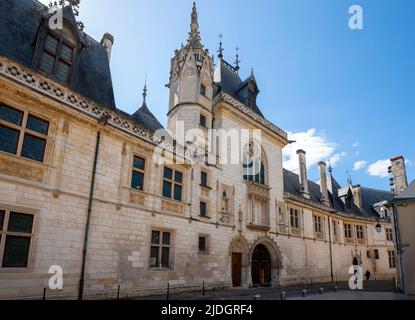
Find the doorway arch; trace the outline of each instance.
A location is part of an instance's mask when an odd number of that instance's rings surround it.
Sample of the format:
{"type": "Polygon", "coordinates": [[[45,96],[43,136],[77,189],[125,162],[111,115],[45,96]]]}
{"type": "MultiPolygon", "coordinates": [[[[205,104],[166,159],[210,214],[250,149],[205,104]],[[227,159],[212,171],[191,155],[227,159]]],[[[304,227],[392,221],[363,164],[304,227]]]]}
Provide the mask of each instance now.
{"type": "Polygon", "coordinates": [[[268,287],[272,285],[272,264],[271,255],[269,251],[263,244],[258,244],[255,248],[252,255],[252,268],[251,272],[252,276],[252,282],[254,287],[268,287]]]}

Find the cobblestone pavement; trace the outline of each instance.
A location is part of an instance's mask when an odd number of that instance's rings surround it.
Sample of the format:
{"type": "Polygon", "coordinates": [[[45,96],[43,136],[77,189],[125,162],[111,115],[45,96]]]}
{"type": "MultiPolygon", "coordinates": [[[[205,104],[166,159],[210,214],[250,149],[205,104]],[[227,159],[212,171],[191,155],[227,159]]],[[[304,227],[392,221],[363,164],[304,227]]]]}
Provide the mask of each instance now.
{"type": "MultiPolygon", "coordinates": [[[[302,298],[303,290],[307,290],[307,298],[315,297],[317,301],[320,298],[324,300],[350,298],[349,300],[357,300],[367,298],[371,296],[388,297],[386,300],[395,300],[400,297],[403,298],[406,296],[395,295],[395,289],[393,281],[370,281],[364,283],[364,289],[359,296],[350,290],[347,283],[337,283],[337,292],[334,292],[334,284],[321,284],[307,285],[279,288],[250,288],[252,289],[237,288],[225,290],[210,291],[206,291],[204,296],[201,290],[192,293],[170,294],[168,300],[223,300],[227,301],[238,300],[282,300],[281,293],[285,292],[287,299],[302,298]],[[322,287],[324,291],[324,295],[318,294],[322,287]],[[383,293],[383,295],[378,295],[378,293],[383,293]]],[[[157,296],[137,298],[137,300],[167,300],[167,289],[166,294],[161,296],[157,296]]]]}

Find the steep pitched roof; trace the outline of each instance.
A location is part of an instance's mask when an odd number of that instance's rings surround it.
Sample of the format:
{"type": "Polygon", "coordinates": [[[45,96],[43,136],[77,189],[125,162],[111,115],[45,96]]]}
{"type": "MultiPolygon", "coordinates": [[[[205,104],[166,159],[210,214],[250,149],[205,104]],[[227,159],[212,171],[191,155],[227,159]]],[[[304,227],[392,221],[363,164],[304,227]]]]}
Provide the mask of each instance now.
{"type": "MultiPolygon", "coordinates": [[[[35,0],[1,0],[0,5],[0,54],[25,66],[31,68],[33,63],[34,50],[36,43],[39,30],[42,23],[46,17],[47,7],[35,0]]],[[[85,35],[85,39],[86,45],[81,49],[78,62],[74,67],[71,84],[68,85],[71,89],[96,102],[111,109],[115,109],[115,103],[111,75],[107,53],[104,47],[99,43],[87,35],[85,35]]],[[[74,20],[73,14],[69,14],[68,9],[64,9],[64,17],[70,21],[74,20]]]]}
{"type": "MultiPolygon", "coordinates": [[[[329,191],[329,198],[332,209],[333,208],[339,212],[355,216],[369,218],[379,218],[378,213],[373,209],[373,205],[382,201],[389,201],[393,199],[393,196],[391,192],[363,187],[361,188],[362,206],[361,208],[357,207],[353,202],[350,210],[347,210],[345,205],[340,197],[335,197],[329,191]]],[[[283,173],[284,181],[284,192],[293,194],[297,196],[301,196],[300,192],[301,188],[298,174],[292,172],[285,169],[283,173]]],[[[315,203],[321,205],[322,195],[320,189],[320,185],[312,181],[308,181],[310,200],[315,203]]],[[[335,181],[337,189],[340,189],[340,185],[335,181]]]]}
{"type": "Polygon", "coordinates": [[[163,129],[163,127],[154,115],[151,113],[146,104],[142,104],[144,105],[138,109],[132,116],[134,119],[147,128],[154,132],[160,129],[163,129]]]}

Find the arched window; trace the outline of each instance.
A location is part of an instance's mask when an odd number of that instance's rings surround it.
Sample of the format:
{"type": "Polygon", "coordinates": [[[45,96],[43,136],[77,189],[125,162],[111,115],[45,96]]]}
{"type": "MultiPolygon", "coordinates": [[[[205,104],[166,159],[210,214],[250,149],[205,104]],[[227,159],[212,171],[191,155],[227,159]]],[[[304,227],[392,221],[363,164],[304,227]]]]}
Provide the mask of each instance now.
{"type": "Polygon", "coordinates": [[[245,181],[258,183],[259,184],[266,185],[266,167],[264,161],[264,157],[263,152],[259,150],[259,148],[252,142],[248,144],[248,145],[245,151],[243,161],[243,169],[244,173],[243,178],[245,181]]]}

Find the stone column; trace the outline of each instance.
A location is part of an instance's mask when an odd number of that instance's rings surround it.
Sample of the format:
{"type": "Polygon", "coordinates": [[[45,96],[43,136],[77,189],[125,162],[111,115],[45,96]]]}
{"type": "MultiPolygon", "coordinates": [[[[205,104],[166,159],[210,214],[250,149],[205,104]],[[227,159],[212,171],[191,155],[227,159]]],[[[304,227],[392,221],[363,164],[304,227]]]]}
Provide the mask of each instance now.
{"type": "Polygon", "coordinates": [[[308,199],[310,199],[308,184],[307,172],[306,159],[306,152],[303,150],[299,150],[298,149],[297,154],[299,157],[299,168],[300,170],[299,177],[301,189],[300,192],[302,196],[308,199]]]}

